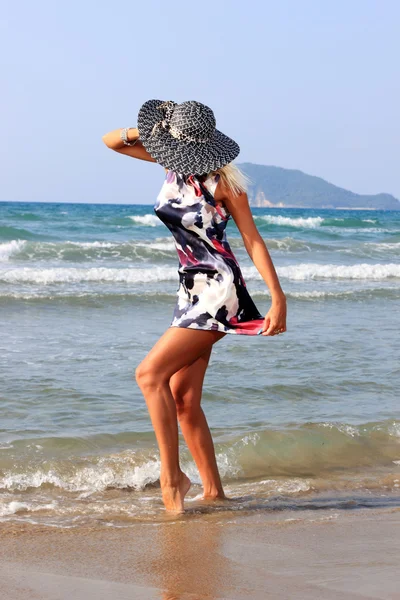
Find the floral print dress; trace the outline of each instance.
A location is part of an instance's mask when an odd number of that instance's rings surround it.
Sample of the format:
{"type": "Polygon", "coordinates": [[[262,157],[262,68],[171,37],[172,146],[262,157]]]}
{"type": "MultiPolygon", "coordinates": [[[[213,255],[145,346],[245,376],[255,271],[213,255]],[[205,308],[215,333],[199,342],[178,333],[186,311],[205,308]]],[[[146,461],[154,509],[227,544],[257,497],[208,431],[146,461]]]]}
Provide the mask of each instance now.
{"type": "Polygon", "coordinates": [[[216,204],[214,194],[220,175],[210,175],[204,180],[195,176],[184,176],[169,170],[154,207],[156,214],[170,230],[174,238],[179,258],[179,285],[176,304],[171,325],[175,327],[217,331],[235,334],[255,335],[260,333],[264,319],[256,307],[248,291],[239,266],[226,238],[226,225],[231,216],[225,208],[216,204]]]}

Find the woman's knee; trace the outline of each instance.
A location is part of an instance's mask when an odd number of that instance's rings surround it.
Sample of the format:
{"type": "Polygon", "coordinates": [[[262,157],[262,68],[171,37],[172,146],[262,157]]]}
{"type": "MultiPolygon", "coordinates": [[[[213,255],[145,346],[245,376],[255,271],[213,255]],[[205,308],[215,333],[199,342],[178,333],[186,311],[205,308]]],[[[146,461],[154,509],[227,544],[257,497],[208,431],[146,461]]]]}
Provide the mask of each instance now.
{"type": "Polygon", "coordinates": [[[135,378],[138,385],[142,390],[151,387],[157,386],[163,383],[163,378],[161,373],[157,373],[156,369],[152,366],[151,362],[145,359],[136,367],[135,372],[135,378]]]}

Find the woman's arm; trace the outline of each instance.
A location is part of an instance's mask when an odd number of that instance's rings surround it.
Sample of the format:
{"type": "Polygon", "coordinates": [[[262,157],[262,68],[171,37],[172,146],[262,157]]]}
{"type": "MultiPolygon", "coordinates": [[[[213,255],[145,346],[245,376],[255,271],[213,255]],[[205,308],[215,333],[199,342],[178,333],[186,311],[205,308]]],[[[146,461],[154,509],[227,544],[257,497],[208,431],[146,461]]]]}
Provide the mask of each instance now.
{"type": "Polygon", "coordinates": [[[281,286],[269,252],[257,228],[253,218],[246,192],[236,195],[227,188],[220,180],[215,193],[215,200],[223,203],[231,214],[241,234],[246,249],[250,257],[271,292],[272,303],[271,307],[264,320],[263,335],[274,335],[278,330],[286,331],[286,298],[281,286]]]}
{"type": "Polygon", "coordinates": [[[117,129],[106,134],[102,138],[107,147],[122,154],[143,160],[152,162],[156,162],[154,158],[150,155],[144,147],[139,139],[139,133],[137,128],[130,128],[127,133],[127,141],[134,142],[137,140],[134,146],[129,146],[124,144],[120,136],[121,132],[121,129],[117,129]]]}

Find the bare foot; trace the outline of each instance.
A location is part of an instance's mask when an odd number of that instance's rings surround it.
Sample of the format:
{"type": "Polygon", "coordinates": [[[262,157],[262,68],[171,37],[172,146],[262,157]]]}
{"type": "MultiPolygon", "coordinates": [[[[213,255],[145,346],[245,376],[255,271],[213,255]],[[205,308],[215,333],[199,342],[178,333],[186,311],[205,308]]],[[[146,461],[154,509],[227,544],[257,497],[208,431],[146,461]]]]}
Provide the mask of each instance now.
{"type": "Polygon", "coordinates": [[[164,504],[167,511],[175,512],[180,513],[184,512],[184,498],[191,486],[191,482],[187,476],[183,473],[181,473],[179,485],[177,486],[166,485],[162,485],[162,495],[164,504]]]}

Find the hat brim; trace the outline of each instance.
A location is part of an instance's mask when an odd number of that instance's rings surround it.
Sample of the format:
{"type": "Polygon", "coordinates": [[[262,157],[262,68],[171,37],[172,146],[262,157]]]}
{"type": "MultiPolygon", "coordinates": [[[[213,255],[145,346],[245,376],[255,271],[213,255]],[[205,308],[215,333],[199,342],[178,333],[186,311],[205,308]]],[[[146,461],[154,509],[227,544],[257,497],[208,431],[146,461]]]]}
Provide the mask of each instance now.
{"type": "Polygon", "coordinates": [[[238,144],[219,130],[215,130],[213,136],[206,142],[189,142],[174,138],[167,129],[159,127],[152,133],[155,124],[163,120],[165,113],[157,107],[164,102],[156,99],[145,102],[139,111],[138,118],[138,129],[141,142],[150,155],[160,164],[166,168],[185,175],[202,175],[215,170],[231,162],[238,156],[240,149],[238,144]]]}

